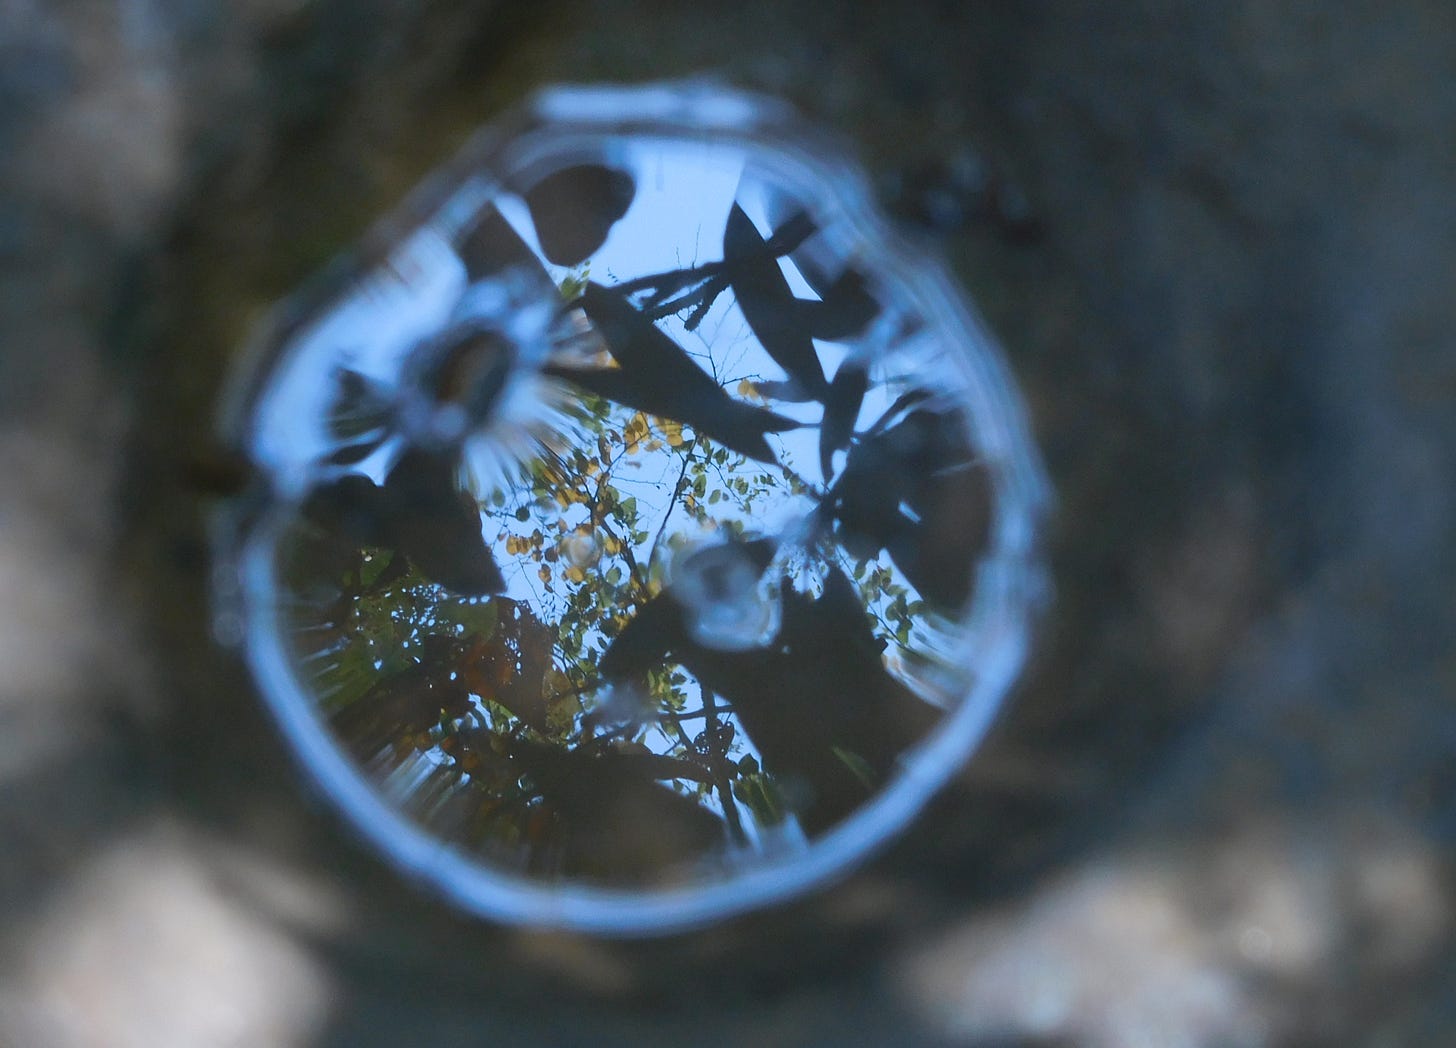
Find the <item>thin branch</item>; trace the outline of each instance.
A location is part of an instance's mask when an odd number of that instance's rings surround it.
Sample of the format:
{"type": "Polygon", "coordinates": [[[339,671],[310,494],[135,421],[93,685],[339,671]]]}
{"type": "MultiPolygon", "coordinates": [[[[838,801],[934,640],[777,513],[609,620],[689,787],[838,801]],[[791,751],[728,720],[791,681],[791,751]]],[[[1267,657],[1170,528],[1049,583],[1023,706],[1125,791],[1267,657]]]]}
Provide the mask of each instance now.
{"type": "MultiPolygon", "coordinates": [[[[747,836],[742,826],[735,802],[731,795],[731,788],[724,792],[727,780],[721,769],[711,767],[707,769],[713,780],[713,785],[719,792],[725,818],[735,842],[741,846],[747,844],[747,836]]],[[[679,715],[670,708],[662,711],[662,717],[672,725],[686,751],[690,754],[696,754],[696,750],[681,723],[679,715]]],[[[711,761],[715,755],[710,754],[706,756],[711,761]]],[[[704,689],[705,705],[708,700],[704,689]]],[[[714,733],[710,731],[708,737],[712,738],[714,733]]]]}
{"type": "Polygon", "coordinates": [[[682,493],[686,474],[698,444],[698,438],[696,434],[683,457],[679,476],[676,482],[666,511],[660,524],[649,551],[649,560],[654,555],[665,531],[666,527],[682,493]]]}
{"type": "Polygon", "coordinates": [[[676,714],[677,718],[682,721],[688,721],[709,715],[711,713],[722,712],[731,713],[733,709],[729,706],[718,706],[712,709],[703,708],[690,712],[676,714]]]}
{"type": "MultiPolygon", "coordinates": [[[[727,764],[726,747],[724,752],[712,754],[714,765],[711,770],[724,813],[736,842],[741,845],[747,843],[747,836],[742,826],[736,800],[733,796],[730,782],[723,766],[727,764]]],[[[719,726],[716,715],[716,702],[714,693],[700,683],[700,689],[707,718],[705,730],[710,747],[716,748],[716,743],[719,736],[719,726]]]]}
{"type": "MultiPolygon", "coordinates": [[[[610,479],[610,467],[598,473],[593,493],[587,498],[591,521],[619,546],[623,559],[627,563],[636,596],[643,600],[650,599],[650,586],[635,557],[630,543],[621,539],[608,524],[601,508],[600,500],[603,488],[610,479]]],[[[560,481],[565,487],[569,475],[574,472],[556,451],[548,447],[544,449],[555,463],[560,473],[560,481]]],[[[620,451],[611,465],[622,456],[620,451]]],[[[578,479],[587,480],[578,473],[578,479]]],[[[577,483],[578,488],[586,486],[577,483]]]]}
{"type": "Polygon", "coordinates": [[[668,294],[683,289],[695,281],[717,277],[743,261],[756,260],[762,257],[779,258],[793,251],[817,229],[812,220],[801,211],[787,222],[764,243],[762,249],[737,259],[711,262],[692,267],[645,276],[616,285],[614,290],[625,295],[648,289],[659,290],[664,287],[670,288],[668,294]]]}

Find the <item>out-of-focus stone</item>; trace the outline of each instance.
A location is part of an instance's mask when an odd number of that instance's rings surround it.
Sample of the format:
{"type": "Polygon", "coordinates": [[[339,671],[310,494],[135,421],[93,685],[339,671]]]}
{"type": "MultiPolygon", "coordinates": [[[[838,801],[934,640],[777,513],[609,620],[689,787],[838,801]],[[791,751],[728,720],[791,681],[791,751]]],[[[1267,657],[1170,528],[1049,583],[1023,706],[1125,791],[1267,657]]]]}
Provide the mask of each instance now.
{"type": "Polygon", "coordinates": [[[329,1011],[329,975],[284,928],[263,922],[208,870],[195,841],[162,826],[125,838],[97,857],[31,924],[26,966],[17,980],[0,995],[0,1017],[14,1042],[44,1048],[88,1048],[100,1045],[160,1048],[192,1048],[199,1045],[268,1044],[288,1048],[312,1043],[329,1011]]]}

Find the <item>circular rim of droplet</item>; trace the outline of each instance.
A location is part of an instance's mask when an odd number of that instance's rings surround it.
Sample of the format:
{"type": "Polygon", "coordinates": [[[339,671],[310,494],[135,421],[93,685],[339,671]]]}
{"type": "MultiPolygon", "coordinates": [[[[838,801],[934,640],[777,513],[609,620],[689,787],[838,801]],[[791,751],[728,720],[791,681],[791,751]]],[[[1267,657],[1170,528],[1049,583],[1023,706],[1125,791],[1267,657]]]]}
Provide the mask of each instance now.
{"type": "Polygon", "coordinates": [[[976,750],[1025,663],[1034,619],[1050,590],[1039,552],[1039,527],[1052,497],[1015,383],[994,339],[941,262],[902,242],[883,219],[859,166],[841,143],[807,125],[784,104],[706,80],[633,86],[553,86],[481,130],[458,155],[372,228],[354,254],[342,257],[275,308],[250,342],[223,399],[218,424],[224,442],[246,449],[256,398],[293,335],[405,234],[429,225],[457,228],[510,177],[524,155],[552,153],[551,143],[644,133],[664,140],[728,142],[743,148],[756,168],[787,188],[815,187],[826,231],[873,249],[877,272],[885,273],[921,312],[929,328],[953,335],[975,445],[986,454],[994,490],[992,534],[965,617],[963,663],[975,667],[972,685],[928,737],[907,753],[899,772],[857,811],[797,852],[754,860],[703,883],[657,888],[611,888],[570,881],[541,882],[491,866],[417,825],[385,799],[331,733],[292,667],[273,602],[276,540],[294,507],[288,500],[264,513],[234,507],[218,529],[213,587],[218,639],[240,646],[269,710],[307,773],[352,826],[397,868],[466,911],[497,921],[620,937],[661,935],[681,931],[794,898],[849,872],[902,830],[976,750]]]}

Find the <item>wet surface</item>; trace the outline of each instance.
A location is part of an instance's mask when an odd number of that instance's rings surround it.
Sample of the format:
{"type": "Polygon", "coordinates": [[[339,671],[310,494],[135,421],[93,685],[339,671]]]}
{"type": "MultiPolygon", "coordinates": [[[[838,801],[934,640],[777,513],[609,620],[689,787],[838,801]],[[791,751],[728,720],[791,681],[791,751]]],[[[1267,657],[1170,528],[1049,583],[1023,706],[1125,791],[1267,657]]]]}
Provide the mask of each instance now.
{"type": "Polygon", "coordinates": [[[3,611],[0,1041],[10,1044],[476,1045],[599,1044],[1456,1044],[1456,951],[1452,487],[1456,450],[1452,195],[1453,10],[1450,5],[1208,5],[1004,4],[510,5],[309,3],[98,5],[12,5],[0,95],[0,255],[8,269],[0,287],[0,589],[3,611]],[[706,70],[785,98],[852,138],[890,201],[946,255],[1009,351],[1060,497],[1047,542],[1058,588],[1030,666],[975,756],[904,834],[853,875],[778,907],[672,938],[629,943],[500,927],[412,889],[312,794],[241,660],[212,643],[203,524],[228,471],[196,479],[188,464],[211,444],[219,384],[256,317],[349,244],[490,115],[543,82],[689,75],[706,70]],[[1023,189],[1044,234],[1031,244],[1003,232],[967,154],[1023,189]]]}
{"type": "Polygon", "coordinates": [[[1018,668],[1040,582],[1033,551],[1042,483],[997,355],[941,276],[887,239],[849,168],[796,147],[782,115],[730,94],[651,91],[550,93],[514,128],[476,142],[449,175],[331,295],[296,307],[261,340],[261,365],[230,425],[256,476],[232,504],[222,549],[218,635],[246,648],[258,684],[307,766],[370,839],[462,902],[495,915],[623,931],[706,918],[774,898],[851,863],[900,826],[972,749],[1018,668]]]}

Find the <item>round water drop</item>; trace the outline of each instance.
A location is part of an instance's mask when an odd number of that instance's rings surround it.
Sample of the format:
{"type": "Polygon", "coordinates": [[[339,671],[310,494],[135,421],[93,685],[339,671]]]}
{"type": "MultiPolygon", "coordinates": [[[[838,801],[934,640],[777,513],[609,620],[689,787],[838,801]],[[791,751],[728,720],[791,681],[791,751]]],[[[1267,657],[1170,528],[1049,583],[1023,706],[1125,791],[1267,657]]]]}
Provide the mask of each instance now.
{"type": "Polygon", "coordinates": [[[706,648],[718,651],[742,651],[765,646],[775,638],[779,630],[781,607],[777,586],[765,578],[766,564],[759,560],[753,547],[739,543],[724,543],[688,550],[676,557],[670,593],[680,606],[692,640],[706,648]]]}
{"type": "Polygon", "coordinates": [[[330,289],[288,302],[261,332],[224,431],[266,481],[267,504],[240,500],[219,543],[218,638],[243,645],[261,697],[321,788],[382,855],[468,910],[493,919],[625,934],[656,933],[712,920],[807,890],[857,861],[897,830],[972,751],[1020,668],[1043,579],[1035,540],[1045,489],[1014,387],[995,347],[943,269],[900,244],[876,212],[863,177],[836,147],[773,103],[700,85],[553,90],[487,130],[384,224],[330,289]]]}
{"type": "Polygon", "coordinates": [[[562,543],[562,549],[565,559],[570,565],[582,569],[593,567],[600,561],[602,554],[602,547],[595,533],[574,533],[567,536],[562,543]]]}

